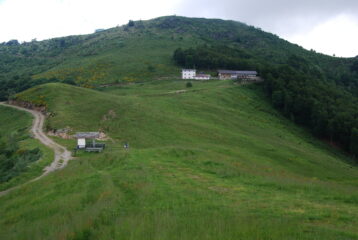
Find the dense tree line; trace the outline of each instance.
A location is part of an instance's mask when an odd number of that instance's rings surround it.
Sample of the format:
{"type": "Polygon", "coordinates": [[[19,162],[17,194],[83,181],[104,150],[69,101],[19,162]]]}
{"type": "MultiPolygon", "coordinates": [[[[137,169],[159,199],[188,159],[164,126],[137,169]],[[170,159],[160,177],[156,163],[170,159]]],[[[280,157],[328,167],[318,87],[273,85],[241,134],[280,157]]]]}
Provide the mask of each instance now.
{"type": "MultiPolygon", "coordinates": [[[[1,75],[0,78],[0,101],[5,101],[10,99],[17,93],[40,84],[48,83],[52,82],[56,82],[60,81],[54,78],[48,79],[41,79],[33,80],[30,75],[26,75],[20,76],[16,75],[11,78],[1,78],[1,75]]],[[[70,84],[74,84],[74,82],[70,80],[66,81],[62,81],[62,82],[70,84]]]]}
{"type": "Polygon", "coordinates": [[[291,65],[287,65],[271,68],[261,73],[265,80],[264,84],[266,92],[271,99],[273,105],[282,112],[286,116],[298,124],[306,126],[318,137],[327,139],[332,143],[337,143],[342,146],[345,150],[350,151],[353,155],[357,155],[358,145],[357,137],[358,121],[358,99],[347,91],[333,83],[324,81],[324,78],[319,78],[319,73],[311,74],[305,69],[295,68],[291,65]]]}
{"type": "MultiPolygon", "coordinates": [[[[59,38],[38,42],[34,40],[30,42],[20,43],[16,40],[0,43],[0,101],[6,100],[14,94],[40,84],[60,81],[57,79],[52,77],[47,79],[36,79],[32,78],[37,74],[42,73],[50,69],[63,62],[65,57],[61,55],[66,54],[66,50],[74,46],[79,46],[83,40],[81,36],[72,36],[74,37],[59,38]]],[[[95,51],[90,47],[84,47],[76,53],[81,57],[95,54],[95,51]]],[[[66,79],[60,82],[75,84],[74,79],[66,79]]]]}
{"type": "Polygon", "coordinates": [[[218,46],[214,47],[206,45],[195,48],[191,48],[184,50],[180,48],[176,49],[173,56],[174,61],[179,65],[186,68],[213,69],[223,68],[224,69],[256,69],[257,63],[252,61],[252,57],[244,51],[224,46],[218,46]]]}
{"type": "Polygon", "coordinates": [[[215,47],[202,46],[195,48],[191,48],[184,50],[179,48],[174,52],[173,57],[174,61],[179,65],[186,68],[213,69],[251,70],[250,69],[258,70],[261,76],[265,79],[264,86],[265,91],[271,100],[274,107],[278,109],[287,117],[296,123],[308,127],[314,135],[339,145],[347,151],[351,152],[354,156],[358,156],[358,110],[357,81],[356,72],[358,72],[358,60],[353,61],[347,71],[330,69],[326,71],[323,65],[313,64],[311,59],[292,54],[285,61],[281,60],[276,62],[268,62],[264,59],[251,55],[241,50],[236,50],[229,47],[215,47]]]}
{"type": "MultiPolygon", "coordinates": [[[[32,76],[45,71],[57,65],[64,60],[61,58],[53,58],[72,46],[77,45],[82,41],[80,37],[72,37],[52,39],[41,42],[34,40],[30,42],[20,43],[16,40],[0,43],[0,101],[6,100],[14,94],[40,84],[51,82],[57,82],[58,80],[54,78],[48,79],[33,79],[32,76]]],[[[73,80],[69,79],[63,82],[74,84],[73,80]]]]}

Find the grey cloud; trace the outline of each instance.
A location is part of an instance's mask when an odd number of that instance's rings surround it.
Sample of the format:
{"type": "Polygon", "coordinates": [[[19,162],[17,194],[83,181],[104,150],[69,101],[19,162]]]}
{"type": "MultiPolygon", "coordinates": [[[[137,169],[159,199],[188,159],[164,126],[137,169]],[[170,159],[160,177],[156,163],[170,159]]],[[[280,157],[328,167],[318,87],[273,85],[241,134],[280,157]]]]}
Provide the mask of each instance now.
{"type": "Polygon", "coordinates": [[[358,0],[303,0],[299,1],[279,0],[266,1],[262,0],[195,0],[183,0],[178,7],[178,15],[198,17],[211,17],[229,19],[240,21],[252,25],[260,27],[267,31],[271,31],[283,35],[288,35],[291,33],[295,33],[308,30],[317,24],[340,14],[351,14],[358,13],[358,0]]]}

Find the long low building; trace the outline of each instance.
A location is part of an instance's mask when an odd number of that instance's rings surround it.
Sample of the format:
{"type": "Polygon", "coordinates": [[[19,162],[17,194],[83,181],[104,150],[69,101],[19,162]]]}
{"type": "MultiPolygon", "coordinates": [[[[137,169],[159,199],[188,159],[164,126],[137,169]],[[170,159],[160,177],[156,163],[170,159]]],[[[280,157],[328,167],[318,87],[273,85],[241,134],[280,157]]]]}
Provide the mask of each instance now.
{"type": "Polygon", "coordinates": [[[246,78],[244,79],[256,78],[257,76],[257,71],[244,71],[226,70],[218,70],[218,73],[219,79],[231,79],[246,78]]]}
{"type": "Polygon", "coordinates": [[[211,76],[210,74],[198,74],[195,76],[195,80],[210,80],[211,76]]]}

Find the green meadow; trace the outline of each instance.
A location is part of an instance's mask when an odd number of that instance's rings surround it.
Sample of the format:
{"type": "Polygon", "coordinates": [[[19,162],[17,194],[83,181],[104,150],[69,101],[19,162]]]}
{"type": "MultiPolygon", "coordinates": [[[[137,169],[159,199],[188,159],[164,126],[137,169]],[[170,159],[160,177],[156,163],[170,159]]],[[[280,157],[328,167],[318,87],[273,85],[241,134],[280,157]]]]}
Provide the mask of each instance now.
{"type": "MultiPolygon", "coordinates": [[[[193,82],[193,88],[186,88],[186,81],[164,80],[161,81],[110,87],[93,90],[55,83],[37,86],[15,96],[20,100],[45,103],[51,115],[47,120],[47,127],[53,129],[69,128],[73,131],[104,131],[108,137],[106,150],[100,154],[79,152],[66,168],[51,174],[36,182],[24,186],[0,198],[0,239],[7,239],[223,239],[358,239],[358,171],[349,158],[316,139],[283,117],[265,100],[259,85],[240,86],[228,81],[193,82]],[[123,142],[129,142],[130,150],[123,150],[123,142]]],[[[30,126],[30,116],[24,113],[10,110],[19,115],[13,129],[30,126]]],[[[72,150],[75,144],[74,140],[55,139],[72,150]]],[[[9,109],[1,107],[1,117],[8,115],[9,109]]],[[[1,131],[7,128],[2,124],[1,131]]]]}

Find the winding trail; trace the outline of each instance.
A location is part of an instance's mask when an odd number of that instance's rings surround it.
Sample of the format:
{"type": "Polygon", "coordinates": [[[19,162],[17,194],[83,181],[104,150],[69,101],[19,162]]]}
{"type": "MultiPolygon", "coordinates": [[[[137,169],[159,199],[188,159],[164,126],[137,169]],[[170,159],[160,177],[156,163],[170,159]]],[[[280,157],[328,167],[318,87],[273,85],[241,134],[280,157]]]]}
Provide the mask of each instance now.
{"type": "Polygon", "coordinates": [[[38,180],[46,176],[50,173],[63,168],[67,165],[68,161],[72,159],[71,154],[65,147],[60,145],[56,143],[46,135],[43,131],[43,127],[45,119],[45,116],[40,112],[24,108],[17,106],[11,105],[1,102],[0,101],[0,105],[10,107],[31,113],[34,117],[33,124],[31,130],[35,138],[39,140],[43,144],[54,150],[55,156],[54,161],[50,165],[45,167],[43,173],[38,177],[18,186],[8,189],[4,191],[0,192],[0,197],[8,193],[13,190],[30,183],[38,180]]]}

